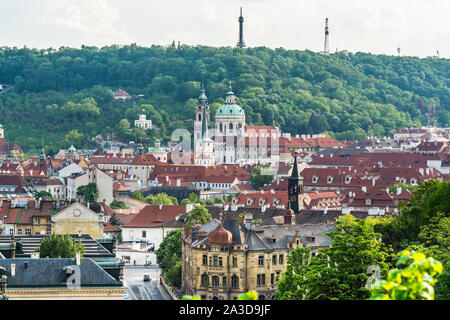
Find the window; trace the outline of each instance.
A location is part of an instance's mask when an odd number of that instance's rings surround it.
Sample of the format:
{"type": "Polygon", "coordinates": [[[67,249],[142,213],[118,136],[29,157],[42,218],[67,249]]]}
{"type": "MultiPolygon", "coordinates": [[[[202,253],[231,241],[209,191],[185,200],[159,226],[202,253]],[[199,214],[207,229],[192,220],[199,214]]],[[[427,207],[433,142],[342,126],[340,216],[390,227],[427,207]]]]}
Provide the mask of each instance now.
{"type": "Polygon", "coordinates": [[[25,230],[27,235],[31,235],[31,229],[28,228],[25,230]]]}
{"type": "Polygon", "coordinates": [[[274,255],[272,257],[272,264],[275,265],[277,264],[277,257],[278,256],[274,255]]]}
{"type": "Polygon", "coordinates": [[[258,259],[258,266],[264,266],[264,256],[259,256],[258,259]]]}
{"type": "Polygon", "coordinates": [[[271,273],[271,285],[273,285],[275,280],[275,274],[273,273],[271,273]]]}
{"type": "Polygon", "coordinates": [[[212,279],[212,286],[214,287],[218,287],[219,285],[219,277],[217,276],[213,276],[212,279]]]}
{"type": "Polygon", "coordinates": [[[239,278],[235,275],[233,275],[231,279],[231,284],[232,288],[238,288],[239,286],[239,278]]]}
{"type": "Polygon", "coordinates": [[[206,295],[201,295],[201,300],[206,300],[206,295]]]}
{"type": "Polygon", "coordinates": [[[146,238],[146,231],[142,231],[142,238],[146,238]]]}
{"type": "Polygon", "coordinates": [[[209,265],[212,266],[213,265],[212,261],[213,261],[211,256],[210,258],[209,256],[209,265]]]}
{"type": "Polygon", "coordinates": [[[209,279],[208,275],[204,274],[203,274],[201,278],[201,286],[204,287],[208,287],[209,285],[209,279]]]}
{"type": "Polygon", "coordinates": [[[207,259],[207,255],[203,255],[203,262],[202,260],[203,265],[207,265],[208,260],[207,259]]]}
{"type": "Polygon", "coordinates": [[[223,265],[223,261],[222,257],[219,257],[219,266],[222,267],[223,265]]]}
{"type": "Polygon", "coordinates": [[[49,229],[47,229],[47,234],[51,234],[51,230],[49,229]]]}
{"type": "Polygon", "coordinates": [[[280,265],[284,264],[284,255],[280,254],[279,257],[279,263],[280,265]]]}
{"type": "Polygon", "coordinates": [[[36,219],[36,224],[39,225],[40,223],[40,219],[38,216],[36,219]]]}
{"type": "Polygon", "coordinates": [[[276,280],[274,281],[278,281],[279,280],[280,272],[281,271],[276,271],[276,280]]]}
{"type": "Polygon", "coordinates": [[[222,283],[223,287],[226,287],[227,285],[227,277],[225,276],[224,275],[222,283]]]}
{"type": "Polygon", "coordinates": [[[17,234],[21,235],[22,233],[22,229],[18,229],[17,232],[17,234]]]}
{"type": "Polygon", "coordinates": [[[214,266],[218,266],[218,256],[215,256],[213,257],[214,261],[214,266]]]}
{"type": "Polygon", "coordinates": [[[232,259],[232,263],[233,267],[237,267],[237,257],[233,257],[232,259]]]}
{"type": "Polygon", "coordinates": [[[9,229],[9,234],[12,235],[14,234],[14,229],[9,229]]]}
{"type": "Polygon", "coordinates": [[[257,277],[257,285],[260,286],[265,285],[265,274],[258,274],[257,277]]]}

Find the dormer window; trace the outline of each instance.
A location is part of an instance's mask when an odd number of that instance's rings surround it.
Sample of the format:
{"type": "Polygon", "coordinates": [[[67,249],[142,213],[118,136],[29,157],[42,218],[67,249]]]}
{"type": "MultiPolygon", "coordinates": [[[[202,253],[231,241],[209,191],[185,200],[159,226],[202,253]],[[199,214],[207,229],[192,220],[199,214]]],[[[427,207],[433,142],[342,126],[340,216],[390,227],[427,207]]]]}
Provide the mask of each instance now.
{"type": "Polygon", "coordinates": [[[366,205],[371,205],[371,199],[366,199],[366,205]]]}
{"type": "Polygon", "coordinates": [[[312,177],[312,182],[315,183],[317,183],[319,179],[319,177],[315,176],[312,177]]]}
{"type": "Polygon", "coordinates": [[[352,177],[350,176],[346,176],[345,181],[347,183],[349,183],[351,181],[352,177]]]}
{"type": "Polygon", "coordinates": [[[327,183],[332,183],[334,178],[335,177],[329,176],[327,178],[327,183]]]}
{"type": "Polygon", "coordinates": [[[253,201],[253,199],[249,198],[247,200],[247,205],[251,205],[253,201]]]}

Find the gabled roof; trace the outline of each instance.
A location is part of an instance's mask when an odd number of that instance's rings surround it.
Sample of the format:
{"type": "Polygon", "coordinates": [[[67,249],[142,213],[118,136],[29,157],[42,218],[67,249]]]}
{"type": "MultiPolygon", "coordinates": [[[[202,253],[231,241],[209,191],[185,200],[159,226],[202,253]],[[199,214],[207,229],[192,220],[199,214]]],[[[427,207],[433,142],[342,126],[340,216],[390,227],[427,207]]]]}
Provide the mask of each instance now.
{"type": "Polygon", "coordinates": [[[157,227],[161,224],[169,221],[173,219],[177,216],[186,213],[186,206],[182,205],[171,206],[167,205],[148,205],[143,208],[131,221],[123,225],[122,228],[152,228],[157,227]]]}

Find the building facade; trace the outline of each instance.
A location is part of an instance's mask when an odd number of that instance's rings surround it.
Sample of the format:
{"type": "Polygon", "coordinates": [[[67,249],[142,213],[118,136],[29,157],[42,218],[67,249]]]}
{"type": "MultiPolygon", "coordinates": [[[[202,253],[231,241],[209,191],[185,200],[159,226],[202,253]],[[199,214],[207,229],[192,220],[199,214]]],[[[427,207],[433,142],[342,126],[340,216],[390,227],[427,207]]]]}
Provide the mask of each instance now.
{"type": "Polygon", "coordinates": [[[276,286],[281,274],[286,270],[287,262],[287,257],[290,251],[300,246],[309,245],[313,251],[331,245],[331,240],[323,235],[333,229],[334,225],[295,225],[295,214],[291,211],[284,216],[284,224],[280,225],[264,226],[252,223],[252,217],[248,215],[244,225],[235,220],[227,220],[223,222],[215,220],[207,224],[185,230],[182,237],[183,245],[182,287],[183,294],[198,295],[203,299],[214,300],[235,300],[239,294],[252,290],[256,291],[260,300],[275,298],[276,286]],[[315,239],[310,239],[313,233],[315,239]]]}

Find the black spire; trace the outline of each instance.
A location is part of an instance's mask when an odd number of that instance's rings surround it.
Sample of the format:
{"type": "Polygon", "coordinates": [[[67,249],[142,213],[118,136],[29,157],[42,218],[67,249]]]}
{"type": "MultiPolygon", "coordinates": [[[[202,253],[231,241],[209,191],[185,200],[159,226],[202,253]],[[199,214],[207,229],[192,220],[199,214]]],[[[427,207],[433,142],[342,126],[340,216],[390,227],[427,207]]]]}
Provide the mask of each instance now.
{"type": "Polygon", "coordinates": [[[328,18],[326,18],[325,34],[325,35],[329,35],[328,22],[328,18]]]}
{"type": "Polygon", "coordinates": [[[242,13],[242,6],[240,9],[240,17],[238,18],[239,24],[239,40],[237,44],[238,49],[239,48],[243,48],[245,47],[245,43],[243,39],[243,25],[244,19],[242,13]]]}
{"type": "Polygon", "coordinates": [[[291,175],[292,176],[288,179],[295,180],[293,179],[298,180],[300,176],[299,175],[297,160],[297,153],[295,153],[294,156],[294,163],[291,175]]]}

